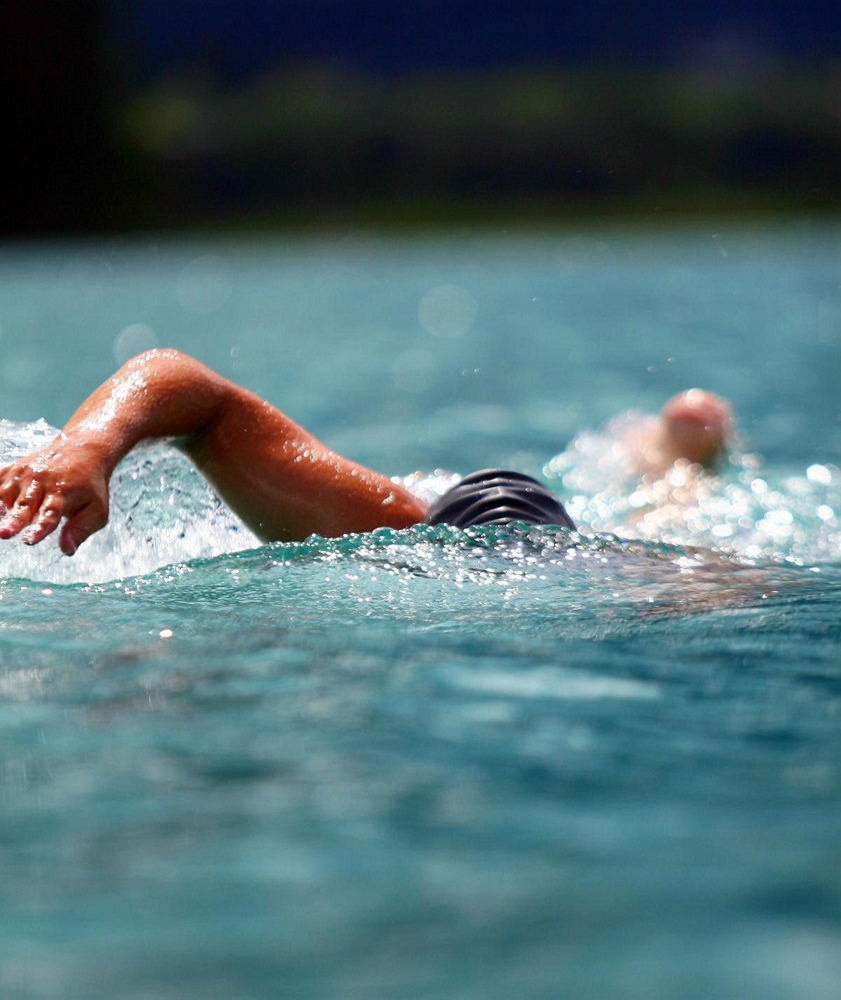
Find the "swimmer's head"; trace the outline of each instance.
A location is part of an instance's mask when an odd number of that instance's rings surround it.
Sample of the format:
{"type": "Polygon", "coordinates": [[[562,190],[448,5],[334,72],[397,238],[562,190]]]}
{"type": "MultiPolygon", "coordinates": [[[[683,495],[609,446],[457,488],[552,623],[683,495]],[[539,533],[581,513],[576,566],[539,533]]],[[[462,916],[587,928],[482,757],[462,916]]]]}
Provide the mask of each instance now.
{"type": "Polygon", "coordinates": [[[485,525],[504,525],[519,521],[529,525],[551,525],[567,527],[574,530],[575,526],[563,507],[551,493],[535,479],[519,473],[505,470],[489,469],[474,473],[464,478],[431,506],[423,522],[429,524],[446,524],[461,528],[485,525]]]}
{"type": "Polygon", "coordinates": [[[728,446],[732,435],[732,414],[728,404],[713,393],[699,389],[690,389],[669,399],[661,410],[663,425],[663,448],[673,460],[681,457],[707,467],[712,466],[728,446]]]}

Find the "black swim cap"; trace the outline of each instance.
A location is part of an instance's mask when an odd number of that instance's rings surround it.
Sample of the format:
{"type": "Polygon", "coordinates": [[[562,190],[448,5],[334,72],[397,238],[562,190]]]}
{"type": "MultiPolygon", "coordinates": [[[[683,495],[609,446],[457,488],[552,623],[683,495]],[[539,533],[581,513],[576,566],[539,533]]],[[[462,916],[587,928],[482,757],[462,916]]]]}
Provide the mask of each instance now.
{"type": "Polygon", "coordinates": [[[461,528],[484,525],[504,525],[514,522],[521,522],[530,525],[558,525],[574,530],[575,526],[563,507],[551,493],[535,479],[523,474],[505,470],[489,469],[476,472],[464,478],[436,501],[430,508],[424,520],[426,524],[446,524],[461,528]]]}

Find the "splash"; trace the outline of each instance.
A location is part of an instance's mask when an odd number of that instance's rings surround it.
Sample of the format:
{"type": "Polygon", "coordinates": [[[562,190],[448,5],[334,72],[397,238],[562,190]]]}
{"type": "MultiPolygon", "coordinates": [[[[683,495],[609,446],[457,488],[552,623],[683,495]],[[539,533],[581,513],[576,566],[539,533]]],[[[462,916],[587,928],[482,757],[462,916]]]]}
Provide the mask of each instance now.
{"type": "Polygon", "coordinates": [[[615,419],[600,431],[584,431],[545,466],[544,473],[563,499],[572,517],[584,530],[613,533],[625,538],[712,549],[757,562],[783,560],[798,564],[834,562],[841,558],[841,469],[831,465],[812,465],[797,474],[767,469],[759,455],[736,449],[725,467],[713,473],[684,461],[677,462],[662,478],[638,478],[625,443],[630,430],[646,418],[631,411],[615,419]]]}
{"type": "MultiPolygon", "coordinates": [[[[4,542],[0,551],[0,577],[50,581],[54,583],[97,582],[147,574],[165,565],[212,557],[261,544],[254,534],[223,504],[187,459],[168,443],[158,442],[140,445],[119,465],[112,479],[109,525],[86,541],[72,559],[62,556],[54,535],[35,547],[25,546],[19,538],[4,542]]],[[[16,457],[47,445],[58,432],[43,420],[27,423],[0,420],[0,462],[6,464],[16,457]]]]}

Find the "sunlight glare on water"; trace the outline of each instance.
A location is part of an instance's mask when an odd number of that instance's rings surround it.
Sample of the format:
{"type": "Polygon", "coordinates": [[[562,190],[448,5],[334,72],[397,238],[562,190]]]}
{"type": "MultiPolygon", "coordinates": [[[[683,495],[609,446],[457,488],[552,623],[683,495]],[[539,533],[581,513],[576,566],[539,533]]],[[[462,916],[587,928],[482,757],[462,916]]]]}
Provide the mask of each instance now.
{"type": "Polygon", "coordinates": [[[576,436],[565,451],[550,459],[544,473],[562,495],[569,497],[567,506],[576,523],[597,531],[618,533],[624,537],[721,549],[754,560],[789,559],[796,562],[831,561],[841,550],[841,522],[835,512],[841,510],[841,469],[832,465],[812,465],[799,474],[782,475],[764,471],[760,457],[735,451],[719,474],[706,473],[687,463],[678,463],[666,477],[639,483],[623,443],[628,428],[641,418],[636,412],[620,416],[601,431],[586,431],[576,436]]]}

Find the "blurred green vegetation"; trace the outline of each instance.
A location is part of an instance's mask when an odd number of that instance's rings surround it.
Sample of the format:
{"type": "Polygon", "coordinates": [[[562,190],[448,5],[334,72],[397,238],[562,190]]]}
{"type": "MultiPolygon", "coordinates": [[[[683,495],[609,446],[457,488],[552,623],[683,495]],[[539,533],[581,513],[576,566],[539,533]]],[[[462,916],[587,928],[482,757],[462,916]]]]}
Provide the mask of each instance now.
{"type": "Polygon", "coordinates": [[[317,64],[280,67],[239,92],[222,89],[202,75],[184,73],[159,82],[116,109],[115,136],[130,182],[125,207],[127,221],[145,225],[238,224],[290,224],[332,220],[410,223],[518,216],[538,221],[594,213],[658,213],[779,209],[835,211],[841,194],[841,64],[817,67],[778,65],[752,68],[660,70],[610,67],[511,69],[490,74],[428,74],[382,81],[317,64]]]}

